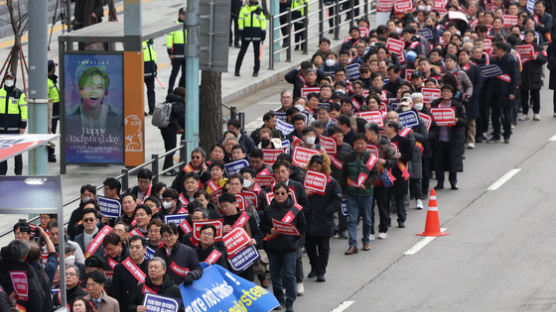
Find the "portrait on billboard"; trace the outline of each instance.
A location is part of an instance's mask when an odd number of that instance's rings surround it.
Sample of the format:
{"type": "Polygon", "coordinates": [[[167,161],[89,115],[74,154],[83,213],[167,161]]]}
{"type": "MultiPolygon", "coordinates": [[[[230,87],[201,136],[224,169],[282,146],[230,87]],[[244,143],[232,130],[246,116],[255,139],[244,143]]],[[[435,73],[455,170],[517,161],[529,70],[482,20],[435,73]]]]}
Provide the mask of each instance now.
{"type": "Polygon", "coordinates": [[[123,84],[123,64],[122,55],[100,54],[66,54],[64,58],[64,131],[65,155],[66,163],[114,163],[119,164],[124,162],[124,153],[123,84]]]}

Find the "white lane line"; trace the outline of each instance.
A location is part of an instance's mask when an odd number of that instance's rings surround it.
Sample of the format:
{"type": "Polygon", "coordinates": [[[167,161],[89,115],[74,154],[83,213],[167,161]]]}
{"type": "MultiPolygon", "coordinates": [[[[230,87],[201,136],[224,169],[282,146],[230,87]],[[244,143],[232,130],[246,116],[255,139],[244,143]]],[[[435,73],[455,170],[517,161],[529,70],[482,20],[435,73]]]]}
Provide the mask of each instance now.
{"type": "Polygon", "coordinates": [[[342,312],[344,311],[352,305],[355,301],[350,300],[346,300],[348,301],[345,301],[332,311],[333,312],[342,312]]]}
{"type": "MultiPolygon", "coordinates": [[[[404,255],[414,255],[431,242],[437,237],[426,236],[428,237],[425,237],[405,252],[404,255]]],[[[447,228],[441,228],[441,232],[445,232],[447,228]]]]}
{"type": "Polygon", "coordinates": [[[495,182],[487,188],[488,191],[492,191],[496,190],[509,180],[521,170],[520,168],[515,168],[510,170],[495,182]]]}
{"type": "Polygon", "coordinates": [[[548,141],[556,141],[556,135],[553,136],[548,139],[548,141]]]}

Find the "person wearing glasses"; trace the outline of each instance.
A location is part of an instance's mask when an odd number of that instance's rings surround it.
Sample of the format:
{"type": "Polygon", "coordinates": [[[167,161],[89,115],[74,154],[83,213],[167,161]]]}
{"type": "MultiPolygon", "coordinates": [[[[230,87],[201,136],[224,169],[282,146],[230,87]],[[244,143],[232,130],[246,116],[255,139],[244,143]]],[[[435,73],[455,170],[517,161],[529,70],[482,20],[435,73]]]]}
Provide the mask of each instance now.
{"type": "MultiPolygon", "coordinates": [[[[134,293],[140,280],[136,277],[140,276],[136,274],[128,268],[130,266],[125,266],[121,263],[114,268],[114,270],[111,289],[110,287],[109,292],[120,304],[120,311],[128,311],[129,300],[132,293],[134,293]]],[[[148,261],[145,257],[147,249],[147,243],[144,237],[136,236],[132,236],[129,241],[129,259],[135,267],[139,269],[143,274],[147,274],[148,265],[148,261]]]]}
{"type": "Polygon", "coordinates": [[[282,182],[277,182],[274,186],[273,191],[274,197],[270,205],[264,208],[263,215],[260,226],[261,230],[266,236],[263,244],[268,256],[269,260],[274,295],[287,312],[293,312],[293,305],[297,295],[296,262],[297,264],[297,250],[301,245],[302,241],[301,237],[305,233],[306,223],[302,207],[296,203],[290,195],[288,185],[282,182]],[[273,219],[294,225],[301,236],[280,234],[276,230],[273,224],[273,219]]]}
{"type": "Polygon", "coordinates": [[[200,262],[206,262],[209,264],[217,264],[223,267],[223,268],[227,268],[227,254],[221,243],[220,245],[215,243],[216,231],[217,231],[215,226],[208,224],[206,224],[201,227],[200,232],[200,241],[198,246],[196,250],[197,255],[200,262]]]}
{"type": "MultiPolygon", "coordinates": [[[[99,230],[97,226],[98,222],[97,214],[97,210],[94,208],[84,208],[83,212],[83,216],[81,221],[83,225],[84,229],[83,233],[76,236],[75,240],[79,245],[84,254],[86,252],[88,247],[96,236],[99,230]]],[[[94,253],[94,255],[101,257],[104,253],[102,246],[100,246],[94,253]]]]}

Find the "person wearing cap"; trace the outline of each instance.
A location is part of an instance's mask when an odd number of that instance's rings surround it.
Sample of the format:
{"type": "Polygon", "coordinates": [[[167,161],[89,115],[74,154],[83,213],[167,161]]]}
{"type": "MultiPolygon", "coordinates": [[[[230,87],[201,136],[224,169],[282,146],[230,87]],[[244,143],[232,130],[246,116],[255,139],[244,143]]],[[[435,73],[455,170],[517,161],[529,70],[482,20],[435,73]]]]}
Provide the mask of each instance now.
{"type": "MultiPolygon", "coordinates": [[[[169,80],[168,89],[168,93],[171,94],[174,90],[174,86],[177,76],[181,68],[181,76],[179,82],[179,87],[185,87],[185,44],[187,40],[187,33],[184,26],[184,28],[173,31],[168,34],[166,40],[167,50],[170,60],[171,58],[172,69],[169,80]]],[[[185,9],[180,7],[178,14],[178,19],[175,24],[183,24],[185,19],[185,9]]]]}
{"type": "Polygon", "coordinates": [[[411,76],[411,83],[413,88],[415,92],[420,92],[421,89],[423,85],[423,74],[419,71],[415,71],[411,76]]]}
{"type": "MultiPolygon", "coordinates": [[[[57,85],[57,81],[58,77],[55,73],[56,69],[56,63],[52,60],[48,60],[48,96],[49,102],[48,111],[50,123],[48,125],[49,127],[48,132],[52,134],[56,133],[57,124],[59,119],[59,105],[60,99],[59,90],[57,85]]],[[[55,151],[55,147],[54,143],[49,141],[47,146],[48,156],[48,162],[56,162],[55,151]]]]}
{"type": "Polygon", "coordinates": [[[454,98],[455,89],[451,84],[446,84],[441,87],[441,97],[431,103],[431,108],[455,108],[455,125],[451,126],[438,126],[435,122],[431,127],[430,134],[432,138],[433,158],[435,174],[437,181],[436,190],[440,190],[444,188],[445,171],[449,171],[449,180],[452,190],[457,190],[457,172],[463,172],[463,156],[465,149],[465,129],[467,122],[467,118],[464,107],[459,101],[454,98]]]}
{"type": "Polygon", "coordinates": [[[238,27],[241,34],[241,46],[235,65],[235,76],[240,77],[240,70],[244,56],[250,43],[252,42],[254,51],[254,60],[253,77],[257,77],[260,67],[260,46],[266,37],[266,18],[262,9],[259,5],[257,0],[249,0],[242,8],[239,13],[238,23],[238,27]]]}
{"type": "Polygon", "coordinates": [[[403,29],[403,36],[405,43],[405,51],[414,51],[418,55],[428,55],[428,43],[426,39],[416,34],[416,28],[409,26],[403,29]]]}
{"type": "MultiPolygon", "coordinates": [[[[0,89],[0,134],[23,134],[27,126],[28,114],[28,107],[25,94],[22,90],[15,87],[16,80],[15,75],[9,72],[4,78],[2,86],[0,89]]],[[[15,156],[15,166],[14,173],[17,175],[21,175],[23,170],[22,154],[15,156]]],[[[0,175],[6,175],[7,171],[7,161],[0,162],[0,175]]]]}

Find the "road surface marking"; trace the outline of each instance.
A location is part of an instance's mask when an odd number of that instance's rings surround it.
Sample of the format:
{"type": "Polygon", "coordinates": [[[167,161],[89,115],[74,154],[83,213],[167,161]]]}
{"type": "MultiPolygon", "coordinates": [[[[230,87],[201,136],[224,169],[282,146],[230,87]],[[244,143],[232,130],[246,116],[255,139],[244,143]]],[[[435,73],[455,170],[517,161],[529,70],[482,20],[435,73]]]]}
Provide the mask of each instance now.
{"type": "MultiPolygon", "coordinates": [[[[403,254],[405,255],[414,255],[431,242],[437,237],[426,236],[428,237],[425,237],[409,249],[403,254]]],[[[441,232],[445,232],[447,228],[441,228],[441,232]]]]}
{"type": "Polygon", "coordinates": [[[549,141],[556,141],[556,135],[552,136],[550,139],[549,137],[549,141]]]}
{"type": "Polygon", "coordinates": [[[487,189],[488,191],[492,191],[496,190],[502,186],[503,184],[509,180],[521,170],[520,168],[515,168],[510,170],[495,182],[490,186],[487,189]]]}
{"type": "Polygon", "coordinates": [[[342,302],[338,307],[331,311],[334,312],[342,312],[344,311],[351,306],[354,302],[355,301],[349,300],[342,302]]]}

